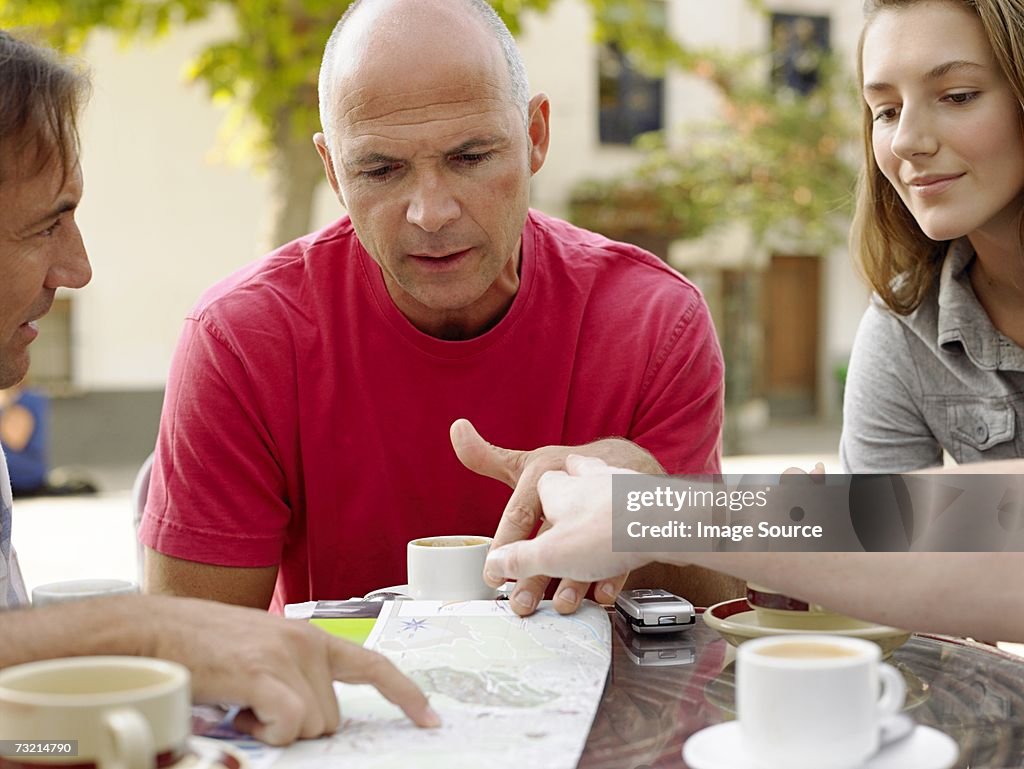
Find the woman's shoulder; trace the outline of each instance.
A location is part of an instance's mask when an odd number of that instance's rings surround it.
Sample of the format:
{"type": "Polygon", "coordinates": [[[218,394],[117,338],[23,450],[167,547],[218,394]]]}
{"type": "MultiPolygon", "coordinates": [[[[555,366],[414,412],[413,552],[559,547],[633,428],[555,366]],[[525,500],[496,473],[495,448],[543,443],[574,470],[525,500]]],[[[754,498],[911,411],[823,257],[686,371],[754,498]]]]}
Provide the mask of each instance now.
{"type": "MultiPolygon", "coordinates": [[[[909,313],[899,313],[892,309],[877,292],[872,294],[868,308],[861,325],[866,326],[875,334],[889,336],[904,335],[908,334],[935,345],[938,334],[939,297],[940,279],[937,273],[925,292],[919,304],[909,313]]],[[[899,275],[895,280],[900,281],[899,275]]]]}

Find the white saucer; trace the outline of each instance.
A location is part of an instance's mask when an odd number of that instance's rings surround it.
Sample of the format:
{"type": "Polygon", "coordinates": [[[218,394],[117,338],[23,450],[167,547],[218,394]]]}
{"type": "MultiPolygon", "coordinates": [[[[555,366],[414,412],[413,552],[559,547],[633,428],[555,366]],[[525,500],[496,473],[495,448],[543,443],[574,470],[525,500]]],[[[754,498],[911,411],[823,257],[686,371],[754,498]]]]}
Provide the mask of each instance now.
{"type": "MultiPolygon", "coordinates": [[[[405,584],[380,588],[365,594],[364,599],[368,600],[372,600],[376,597],[385,599],[390,598],[398,599],[411,598],[408,585],[405,584]]],[[[508,597],[515,584],[514,582],[507,582],[495,589],[496,597],[508,597]]]]}
{"type": "Polygon", "coordinates": [[[911,635],[908,631],[845,617],[828,618],[827,624],[813,623],[804,626],[795,621],[785,626],[773,624],[770,617],[762,617],[749,608],[746,599],[740,598],[722,602],[709,607],[703,614],[703,621],[731,644],[737,646],[745,640],[773,635],[794,634],[836,635],[863,638],[874,642],[882,648],[883,657],[887,657],[897,648],[907,641],[911,635]]]}
{"type": "MultiPolygon", "coordinates": [[[[953,739],[942,732],[924,725],[918,725],[908,737],[884,746],[859,769],[950,769],[959,757],[959,747],[953,739]]],[[[730,721],[708,727],[692,735],[683,746],[682,757],[691,769],[762,769],[744,742],[738,721],[730,721]]]]}
{"type": "Polygon", "coordinates": [[[368,593],[363,598],[367,600],[372,600],[376,597],[386,598],[390,597],[395,598],[402,597],[409,598],[409,590],[407,584],[398,585],[376,589],[368,593]]]}

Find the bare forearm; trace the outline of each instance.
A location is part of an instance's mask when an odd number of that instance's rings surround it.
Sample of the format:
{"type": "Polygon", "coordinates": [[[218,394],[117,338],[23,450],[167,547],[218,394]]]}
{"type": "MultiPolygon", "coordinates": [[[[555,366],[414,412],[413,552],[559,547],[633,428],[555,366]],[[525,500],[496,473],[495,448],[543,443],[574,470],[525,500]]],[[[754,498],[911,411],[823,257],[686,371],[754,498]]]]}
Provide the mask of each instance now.
{"type": "Polygon", "coordinates": [[[146,618],[147,599],[141,596],[117,596],[44,607],[19,609],[0,613],[0,667],[51,658],[100,654],[121,654],[132,655],[149,654],[153,640],[145,638],[149,625],[146,618]]]}
{"type": "Polygon", "coordinates": [[[1024,567],[1024,553],[662,553],[658,559],[676,563],[695,563],[755,582],[851,616],[907,629],[1024,642],[1024,597],[1017,584],[1024,567]]]}

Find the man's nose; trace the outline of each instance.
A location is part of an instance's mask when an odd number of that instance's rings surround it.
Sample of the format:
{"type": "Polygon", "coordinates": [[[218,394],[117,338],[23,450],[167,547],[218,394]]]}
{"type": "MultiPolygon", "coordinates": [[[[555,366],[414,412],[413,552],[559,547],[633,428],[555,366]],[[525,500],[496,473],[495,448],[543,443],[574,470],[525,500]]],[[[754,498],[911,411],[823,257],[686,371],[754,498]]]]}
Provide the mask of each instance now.
{"type": "Polygon", "coordinates": [[[428,232],[438,232],[446,225],[458,218],[461,213],[461,207],[449,186],[439,174],[426,174],[418,180],[407,210],[407,221],[428,232]]]}
{"type": "Polygon", "coordinates": [[[50,288],[66,287],[71,288],[81,288],[88,284],[92,276],[92,269],[81,235],[75,225],[74,232],[70,238],[66,248],[62,249],[50,270],[46,286],[50,288]]]}

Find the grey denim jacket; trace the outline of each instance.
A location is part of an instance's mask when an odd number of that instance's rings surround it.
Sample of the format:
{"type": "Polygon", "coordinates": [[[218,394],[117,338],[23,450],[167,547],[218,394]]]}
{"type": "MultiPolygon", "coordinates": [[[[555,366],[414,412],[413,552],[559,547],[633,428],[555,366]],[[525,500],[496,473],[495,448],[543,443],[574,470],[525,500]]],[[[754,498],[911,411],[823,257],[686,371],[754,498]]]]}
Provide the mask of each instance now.
{"type": "Polygon", "coordinates": [[[1024,350],[995,329],[973,292],[967,270],[975,255],[967,238],[951,243],[938,279],[918,309],[906,317],[890,312],[876,294],[861,321],[852,350],[844,399],[844,417],[839,456],[845,473],[901,472],[942,464],[943,448],[959,463],[1024,457],[1024,431],[1020,420],[1024,409],[1024,350]]]}

